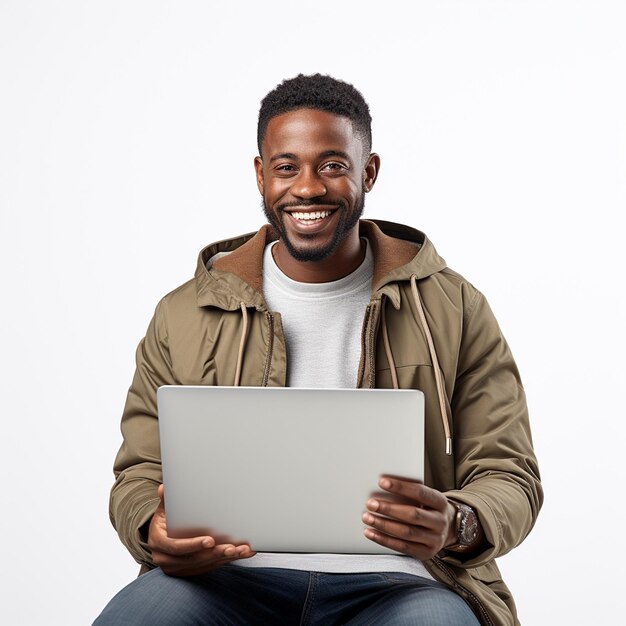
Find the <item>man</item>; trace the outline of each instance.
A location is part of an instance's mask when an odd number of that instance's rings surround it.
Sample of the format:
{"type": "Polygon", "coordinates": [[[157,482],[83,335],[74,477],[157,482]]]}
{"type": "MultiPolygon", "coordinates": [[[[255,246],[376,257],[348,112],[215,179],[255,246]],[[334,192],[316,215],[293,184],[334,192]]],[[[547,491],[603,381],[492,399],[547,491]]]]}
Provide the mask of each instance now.
{"type": "MultiPolygon", "coordinates": [[[[137,353],[137,368],[122,418],[123,444],[115,462],[116,482],[111,493],[111,520],[144,574],[119,593],[105,609],[96,624],[421,624],[426,625],[517,624],[514,604],[493,559],[518,545],[532,528],[542,502],[523,389],[512,356],[484,297],[468,282],[449,269],[422,232],[398,224],[360,220],[365,194],[374,188],[381,158],[371,151],[371,120],[367,104],[355,87],[327,76],[299,76],[279,85],[263,99],[259,116],[256,178],[268,224],[257,233],[214,244],[201,252],[195,278],[162,299],[137,353]],[[385,387],[422,389],[426,399],[426,452],[425,485],[383,476],[378,486],[389,495],[364,502],[364,534],[372,541],[396,550],[399,556],[255,554],[251,545],[220,544],[212,537],[168,538],[164,508],[156,410],[156,388],[166,384],[333,387],[385,387]]],[[[237,440],[217,444],[237,448],[237,440]]]]}

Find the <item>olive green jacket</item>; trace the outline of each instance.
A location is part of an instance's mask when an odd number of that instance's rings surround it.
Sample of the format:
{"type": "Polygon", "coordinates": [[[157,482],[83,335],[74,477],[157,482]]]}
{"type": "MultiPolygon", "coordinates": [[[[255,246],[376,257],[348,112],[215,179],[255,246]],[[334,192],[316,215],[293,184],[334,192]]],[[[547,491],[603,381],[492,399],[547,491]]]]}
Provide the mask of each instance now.
{"type": "MultiPolygon", "coordinates": [[[[380,221],[361,221],[361,231],[369,240],[375,257],[372,295],[363,322],[361,362],[356,387],[393,387],[422,389],[426,400],[426,483],[476,510],[490,546],[465,561],[444,552],[424,564],[433,576],[461,594],[484,624],[511,625],[518,623],[513,601],[494,560],[518,545],[533,527],[543,499],[532,443],[524,392],[515,363],[485,298],[470,283],[449,269],[423,234],[409,227],[380,221]]],[[[115,461],[116,480],[111,492],[110,517],[121,539],[143,570],[154,567],[141,528],[149,521],[159,501],[156,492],[162,479],[155,390],[162,385],[217,385],[280,386],[286,385],[287,352],[279,313],[269,311],[262,295],[262,258],[265,245],[276,235],[267,225],[258,232],[214,244],[201,251],[195,277],[160,300],[146,334],[137,350],[137,366],[122,418],[123,443],[115,461]]]]}

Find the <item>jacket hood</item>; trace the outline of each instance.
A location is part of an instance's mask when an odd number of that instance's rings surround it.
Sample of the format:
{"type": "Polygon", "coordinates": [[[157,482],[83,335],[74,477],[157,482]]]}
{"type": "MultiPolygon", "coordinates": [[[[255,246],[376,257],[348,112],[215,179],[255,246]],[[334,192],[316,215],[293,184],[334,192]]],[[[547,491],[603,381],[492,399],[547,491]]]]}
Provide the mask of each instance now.
{"type": "MultiPolygon", "coordinates": [[[[262,263],[265,246],[279,237],[271,225],[264,225],[259,231],[234,238],[220,241],[205,247],[199,254],[195,276],[198,306],[214,306],[227,310],[239,309],[242,304],[262,310],[268,310],[262,295],[262,263]]],[[[397,288],[393,288],[394,283],[410,280],[411,276],[421,279],[443,270],[446,265],[424,233],[409,226],[381,220],[360,220],[360,235],[368,238],[373,251],[374,263],[373,292],[384,290],[397,307],[397,288]]]]}

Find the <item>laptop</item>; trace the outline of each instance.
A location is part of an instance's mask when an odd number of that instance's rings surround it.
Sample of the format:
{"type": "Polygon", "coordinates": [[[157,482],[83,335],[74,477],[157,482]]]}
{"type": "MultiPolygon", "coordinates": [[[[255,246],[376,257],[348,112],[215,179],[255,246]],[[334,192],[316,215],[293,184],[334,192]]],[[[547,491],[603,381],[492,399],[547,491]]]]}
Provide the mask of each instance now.
{"type": "Polygon", "coordinates": [[[364,538],[362,517],[367,499],[380,491],[377,484],[382,473],[423,481],[424,465],[424,396],[420,390],[263,388],[253,387],[162,386],[157,391],[158,410],[168,535],[175,537],[210,535],[227,542],[246,541],[255,551],[325,553],[391,554],[395,552],[364,538]]]}

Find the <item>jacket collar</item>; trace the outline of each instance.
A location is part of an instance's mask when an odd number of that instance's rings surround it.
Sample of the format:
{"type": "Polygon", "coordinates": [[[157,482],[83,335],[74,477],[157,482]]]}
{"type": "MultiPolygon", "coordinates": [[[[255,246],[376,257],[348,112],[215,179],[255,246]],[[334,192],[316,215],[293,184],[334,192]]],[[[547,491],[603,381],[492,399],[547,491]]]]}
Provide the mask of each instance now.
{"type": "MultiPolygon", "coordinates": [[[[209,245],[200,252],[195,276],[198,306],[214,306],[227,310],[237,310],[241,304],[263,310],[267,309],[262,294],[262,263],[265,246],[278,238],[276,231],[269,225],[264,225],[259,231],[209,245]]],[[[374,264],[373,291],[386,291],[395,304],[397,290],[391,283],[408,280],[413,275],[420,279],[442,270],[447,266],[424,233],[410,227],[381,220],[361,220],[360,225],[360,235],[368,238],[373,252],[374,264]]]]}

